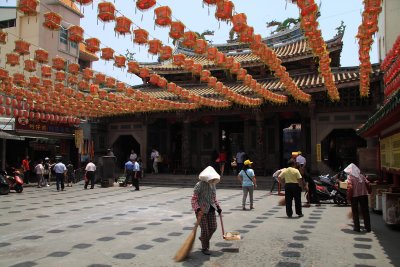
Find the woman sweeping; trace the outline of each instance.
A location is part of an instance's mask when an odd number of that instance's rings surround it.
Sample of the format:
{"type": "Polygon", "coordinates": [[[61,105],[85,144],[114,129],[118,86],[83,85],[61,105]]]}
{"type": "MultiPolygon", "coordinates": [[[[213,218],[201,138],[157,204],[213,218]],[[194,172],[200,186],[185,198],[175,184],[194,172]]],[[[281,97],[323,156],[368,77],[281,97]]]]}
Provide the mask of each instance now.
{"type": "Polygon", "coordinates": [[[201,232],[200,240],[202,245],[202,253],[206,255],[210,255],[211,254],[209,250],[210,244],[210,240],[213,234],[217,230],[217,225],[215,211],[217,211],[220,215],[222,211],[216,198],[216,189],[215,185],[220,181],[220,176],[213,167],[209,166],[201,172],[199,176],[200,181],[196,184],[194,188],[194,192],[191,201],[192,207],[195,212],[197,218],[201,216],[200,224],[201,232]]]}

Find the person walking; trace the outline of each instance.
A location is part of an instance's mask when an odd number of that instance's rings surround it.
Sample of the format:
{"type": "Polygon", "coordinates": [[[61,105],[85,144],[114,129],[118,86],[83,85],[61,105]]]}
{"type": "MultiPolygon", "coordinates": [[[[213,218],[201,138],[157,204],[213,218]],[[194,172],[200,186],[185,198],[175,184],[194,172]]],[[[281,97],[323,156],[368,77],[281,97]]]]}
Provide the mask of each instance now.
{"type": "Polygon", "coordinates": [[[290,159],[288,162],[288,168],[281,172],[279,176],[279,180],[284,180],[285,184],[285,193],[286,211],[287,217],[291,218],[293,214],[292,205],[293,197],[295,202],[295,210],[298,217],[303,217],[301,199],[301,193],[303,185],[302,177],[298,169],[295,168],[296,164],[294,159],[290,159]]]}
{"type": "Polygon", "coordinates": [[[53,166],[56,178],[56,183],[57,191],[59,191],[61,185],[61,191],[64,191],[64,180],[66,176],[67,172],[67,168],[66,168],[65,164],[62,163],[62,159],[61,158],[57,158],[57,163],[53,166]]]}
{"type": "Polygon", "coordinates": [[[88,164],[86,165],[85,170],[85,178],[86,176],[85,182],[84,189],[87,189],[89,182],[90,179],[91,186],[90,189],[94,189],[95,179],[95,177],[96,165],[94,164],[92,159],[90,159],[88,164]]]}
{"type": "Polygon", "coordinates": [[[193,194],[191,200],[192,209],[194,210],[197,219],[201,218],[200,221],[201,234],[199,238],[201,242],[202,248],[202,253],[206,255],[210,255],[211,254],[209,250],[210,244],[210,240],[213,234],[217,230],[217,225],[215,211],[217,211],[220,215],[222,211],[220,207],[216,197],[216,185],[220,180],[220,176],[213,167],[209,166],[199,174],[199,179],[200,181],[196,183],[193,194]]]}
{"type": "Polygon", "coordinates": [[[152,165],[154,173],[154,174],[158,174],[158,164],[160,155],[158,151],[156,149],[152,149],[152,151],[150,157],[152,161],[152,165]]]}
{"type": "Polygon", "coordinates": [[[25,159],[22,160],[22,165],[24,181],[25,184],[29,184],[30,176],[30,162],[29,157],[30,156],[26,155],[25,159]]]}
{"type": "Polygon", "coordinates": [[[255,188],[257,187],[256,178],[254,171],[251,167],[252,163],[254,163],[249,160],[245,160],[243,164],[245,164],[243,168],[239,173],[237,177],[238,179],[241,183],[243,192],[242,203],[242,209],[246,211],[246,202],[247,196],[249,193],[250,201],[250,210],[254,209],[253,200],[253,193],[255,188]]]}
{"type": "Polygon", "coordinates": [[[72,184],[75,183],[74,172],[74,167],[71,161],[69,161],[69,162],[66,167],[67,167],[67,187],[72,187],[72,184]]]}
{"type": "Polygon", "coordinates": [[[44,172],[43,160],[39,160],[38,164],[35,167],[35,172],[37,179],[38,183],[37,187],[40,188],[44,185],[45,181],[44,183],[43,171],[44,172]]]}
{"type": "Polygon", "coordinates": [[[141,173],[140,166],[136,159],[134,160],[133,161],[133,167],[132,182],[132,186],[135,186],[135,190],[138,191],[139,191],[139,179],[141,175],[139,174],[141,173]]]}
{"type": "Polygon", "coordinates": [[[218,158],[218,160],[217,158],[219,164],[220,170],[220,175],[223,176],[224,174],[225,166],[227,159],[227,154],[225,150],[225,146],[224,148],[223,146],[219,153],[218,158]]]}
{"type": "Polygon", "coordinates": [[[245,159],[244,158],[246,154],[243,150],[243,149],[241,146],[240,148],[236,155],[237,169],[238,173],[239,172],[243,169],[243,164],[245,159]]]}
{"type": "Polygon", "coordinates": [[[131,180],[133,186],[133,177],[134,165],[131,159],[130,159],[125,163],[124,167],[124,171],[125,177],[124,186],[127,186],[130,180],[131,180]]]}
{"type": "Polygon", "coordinates": [[[306,171],[305,165],[298,165],[298,168],[303,178],[305,183],[305,187],[307,194],[307,203],[302,206],[305,207],[311,207],[311,203],[316,204],[316,206],[320,206],[320,202],[316,189],[316,185],[310,174],[306,171]]]}
{"type": "Polygon", "coordinates": [[[348,200],[351,204],[351,207],[354,225],[353,230],[360,233],[359,206],[363,217],[365,230],[368,232],[371,232],[371,225],[369,212],[368,201],[368,182],[365,176],[360,173],[360,170],[355,164],[351,163],[343,171],[348,174],[347,182],[348,180],[347,196],[348,200]]]}
{"type": "Polygon", "coordinates": [[[50,160],[47,156],[44,161],[43,167],[44,165],[43,176],[46,183],[46,187],[50,186],[50,175],[51,171],[50,168],[51,168],[49,160],[50,160]]]}

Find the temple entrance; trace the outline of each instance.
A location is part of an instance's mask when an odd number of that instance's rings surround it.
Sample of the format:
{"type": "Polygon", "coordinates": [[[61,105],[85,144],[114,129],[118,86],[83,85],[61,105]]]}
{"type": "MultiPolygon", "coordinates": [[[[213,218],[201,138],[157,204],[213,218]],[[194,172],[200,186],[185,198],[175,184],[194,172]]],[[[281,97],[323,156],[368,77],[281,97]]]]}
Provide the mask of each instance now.
{"type": "Polygon", "coordinates": [[[322,140],[321,145],[322,158],[323,162],[329,166],[333,171],[343,170],[348,164],[353,163],[358,165],[357,153],[357,149],[361,147],[366,147],[366,142],[364,139],[357,135],[354,129],[335,129],[322,140]]]}
{"type": "Polygon", "coordinates": [[[244,145],[244,125],[243,121],[236,121],[234,122],[224,122],[220,123],[219,140],[219,150],[224,148],[227,154],[227,160],[224,173],[230,175],[234,174],[234,173],[230,164],[233,158],[241,147],[246,152],[244,145]]]}
{"type": "Polygon", "coordinates": [[[281,166],[287,166],[287,161],[291,158],[292,154],[292,152],[296,152],[301,150],[301,137],[302,125],[299,123],[285,123],[282,132],[282,159],[281,166]]]}
{"type": "Polygon", "coordinates": [[[117,140],[113,143],[112,148],[115,156],[117,160],[117,167],[123,169],[126,162],[130,155],[132,148],[138,156],[139,157],[141,157],[140,152],[140,145],[132,135],[122,135],[117,138],[117,140]]]}

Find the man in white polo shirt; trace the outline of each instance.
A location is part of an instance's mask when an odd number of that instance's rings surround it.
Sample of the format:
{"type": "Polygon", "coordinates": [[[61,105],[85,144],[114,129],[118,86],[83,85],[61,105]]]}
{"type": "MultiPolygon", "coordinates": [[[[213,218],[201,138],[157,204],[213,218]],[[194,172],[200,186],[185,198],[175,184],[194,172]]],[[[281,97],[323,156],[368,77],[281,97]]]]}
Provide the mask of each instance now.
{"type": "Polygon", "coordinates": [[[59,191],[60,187],[60,183],[61,185],[61,191],[64,191],[64,178],[65,178],[67,173],[67,169],[65,165],[62,163],[62,159],[60,158],[57,159],[57,164],[53,165],[55,166],[53,167],[56,175],[56,183],[57,191],[59,191]]]}
{"type": "Polygon", "coordinates": [[[96,167],[92,160],[90,159],[88,164],[86,166],[85,171],[86,171],[85,175],[86,177],[85,181],[84,190],[85,188],[86,190],[89,183],[89,179],[91,183],[91,188],[89,189],[94,189],[95,179],[95,175],[96,167]]]}

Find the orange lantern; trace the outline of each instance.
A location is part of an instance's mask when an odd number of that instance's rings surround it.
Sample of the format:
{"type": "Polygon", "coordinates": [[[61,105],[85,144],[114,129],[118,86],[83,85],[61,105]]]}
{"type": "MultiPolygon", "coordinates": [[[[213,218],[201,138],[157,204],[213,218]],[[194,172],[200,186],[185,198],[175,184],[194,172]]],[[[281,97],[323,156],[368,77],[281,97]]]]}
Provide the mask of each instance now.
{"type": "Polygon", "coordinates": [[[81,90],[88,90],[89,86],[89,83],[86,81],[82,80],[78,82],[78,88],[81,90]]]}
{"type": "Polygon", "coordinates": [[[138,63],[134,61],[129,61],[127,64],[128,68],[127,72],[131,73],[136,74],[140,72],[140,68],[138,63]]]}
{"type": "Polygon", "coordinates": [[[8,33],[0,29],[0,44],[6,44],[7,40],[7,37],[8,33]]]}
{"type": "Polygon", "coordinates": [[[27,72],[32,72],[36,71],[36,61],[31,59],[28,59],[24,61],[24,70],[29,71],[27,72]]]}
{"type": "Polygon", "coordinates": [[[65,80],[66,79],[66,75],[64,71],[59,71],[55,72],[55,79],[56,81],[60,81],[60,82],[65,80]]]}
{"type": "Polygon", "coordinates": [[[21,12],[28,16],[34,15],[38,14],[37,13],[36,9],[39,3],[39,1],[37,0],[19,0],[18,6],[17,9],[21,12]]]}
{"type": "Polygon", "coordinates": [[[21,55],[25,55],[30,53],[29,51],[30,43],[27,42],[22,40],[16,40],[15,43],[15,47],[14,51],[21,55]]]}
{"type": "MultiPolygon", "coordinates": [[[[13,76],[13,83],[20,86],[24,86],[25,84],[25,76],[23,74],[19,73],[14,73],[13,76]]],[[[2,98],[1,99],[2,101],[2,98]]]]}
{"type": "Polygon", "coordinates": [[[166,87],[168,82],[165,78],[161,77],[162,78],[159,78],[157,85],[157,86],[161,88],[165,88],[166,87]]]}
{"type": "Polygon", "coordinates": [[[126,58],[125,56],[115,56],[114,59],[114,66],[118,67],[119,68],[125,68],[126,58]]]}
{"type": "Polygon", "coordinates": [[[191,31],[189,31],[184,33],[183,38],[182,45],[189,48],[193,48],[195,46],[196,42],[196,41],[198,37],[196,33],[191,31]]]}
{"type": "Polygon", "coordinates": [[[139,28],[139,29],[134,30],[134,43],[136,43],[140,45],[146,44],[148,41],[148,35],[149,35],[147,31],[143,29],[139,28]]]}
{"type": "Polygon", "coordinates": [[[120,92],[124,92],[126,88],[125,83],[121,82],[117,82],[116,87],[117,91],[120,92]]]}
{"type": "Polygon", "coordinates": [[[194,63],[194,60],[190,59],[185,59],[184,62],[184,66],[183,64],[184,69],[189,70],[187,71],[191,71],[194,63]]]}
{"type": "Polygon", "coordinates": [[[233,27],[233,31],[237,32],[241,32],[245,25],[247,25],[247,16],[243,13],[238,13],[240,14],[233,15],[232,20],[233,27]]]}
{"type": "Polygon", "coordinates": [[[89,88],[90,94],[93,95],[97,95],[99,90],[99,86],[96,84],[91,84],[89,88]]]}
{"type": "Polygon", "coordinates": [[[136,6],[138,9],[143,11],[144,10],[150,9],[152,7],[156,4],[156,0],[137,0],[136,2],[136,6]]]}
{"type": "Polygon", "coordinates": [[[247,43],[252,42],[253,39],[254,29],[253,27],[249,26],[246,25],[243,29],[240,34],[239,41],[247,43]]]}
{"type": "Polygon", "coordinates": [[[107,22],[111,21],[115,19],[115,6],[110,2],[100,2],[98,5],[98,17],[101,21],[106,22],[107,22]]]}
{"type": "Polygon", "coordinates": [[[44,63],[48,63],[48,58],[49,56],[48,52],[42,49],[37,49],[36,51],[35,49],[35,54],[34,59],[38,62],[43,64],[44,63]]]}
{"type": "Polygon", "coordinates": [[[198,54],[204,54],[206,52],[208,44],[206,40],[202,39],[198,39],[197,41],[196,39],[196,44],[194,48],[194,52],[198,54]]]}
{"type": "Polygon", "coordinates": [[[77,2],[82,5],[87,5],[93,2],[93,0],[74,0],[77,2]]]}
{"type": "Polygon", "coordinates": [[[236,61],[235,60],[233,57],[229,56],[225,58],[224,68],[225,66],[225,68],[229,69],[234,65],[232,64],[236,61]]]}
{"type": "Polygon", "coordinates": [[[169,35],[174,40],[182,38],[184,34],[185,25],[182,22],[178,21],[173,21],[175,22],[171,22],[170,26],[170,30],[169,35]]]}
{"type": "Polygon", "coordinates": [[[162,46],[162,42],[161,41],[157,39],[152,39],[154,40],[149,40],[148,43],[149,47],[148,51],[150,54],[154,54],[154,55],[158,54],[162,46]]]}
{"type": "Polygon", "coordinates": [[[36,76],[33,76],[29,77],[29,87],[35,88],[39,85],[40,81],[40,78],[36,76]]]}
{"type": "Polygon", "coordinates": [[[216,65],[224,65],[225,61],[226,61],[226,57],[224,53],[220,52],[217,52],[214,61],[216,65]]]}
{"type": "Polygon", "coordinates": [[[69,75],[69,77],[67,79],[68,84],[75,85],[78,83],[78,77],[75,75],[69,75]]]}
{"type": "Polygon", "coordinates": [[[113,59],[114,57],[114,50],[112,48],[106,47],[107,48],[102,48],[101,51],[101,57],[102,59],[107,61],[113,59]]]}
{"type": "Polygon", "coordinates": [[[132,21],[128,18],[124,16],[120,16],[122,17],[118,17],[115,19],[116,23],[114,30],[120,34],[124,35],[129,33],[130,35],[131,31],[131,27],[132,21]]]}
{"type": "Polygon", "coordinates": [[[171,82],[169,83],[168,83],[167,87],[167,91],[172,93],[175,92],[176,88],[177,87],[175,83],[171,82]]]}
{"type": "Polygon", "coordinates": [[[155,20],[155,24],[156,24],[159,26],[166,26],[170,24],[171,24],[172,20],[171,19],[171,9],[167,6],[163,6],[156,8],[154,11],[155,16],[156,16],[155,20]]]}
{"type": "Polygon", "coordinates": [[[80,69],[80,68],[79,64],[75,63],[70,63],[68,66],[68,72],[75,75],[79,73],[80,69]]]}
{"type": "Polygon", "coordinates": [[[79,43],[83,41],[84,40],[83,35],[84,31],[82,27],[75,25],[68,27],[68,39],[72,42],[79,43]]]}
{"type": "Polygon", "coordinates": [[[233,62],[231,68],[230,67],[230,72],[233,74],[237,74],[241,67],[241,64],[238,62],[233,62]]]}
{"type": "Polygon", "coordinates": [[[53,84],[52,80],[48,79],[42,79],[42,85],[45,87],[52,87],[53,85],[53,84]]]}
{"type": "Polygon", "coordinates": [[[215,47],[209,47],[207,50],[207,59],[210,60],[215,60],[216,56],[218,52],[218,49],[215,47]]]}
{"type": "Polygon", "coordinates": [[[114,88],[115,87],[116,79],[111,77],[107,77],[106,80],[106,86],[110,88],[114,88]]]}
{"type": "Polygon", "coordinates": [[[160,78],[161,77],[157,74],[150,74],[149,78],[150,78],[149,82],[154,85],[157,85],[158,81],[160,78]]]}
{"type": "Polygon", "coordinates": [[[197,63],[194,63],[191,69],[193,75],[200,75],[200,74],[202,70],[202,65],[197,63]]]}
{"type": "Polygon", "coordinates": [[[65,59],[58,56],[57,56],[53,58],[52,61],[53,64],[52,67],[57,70],[61,70],[65,69],[65,59]]]}
{"type": "Polygon", "coordinates": [[[93,70],[90,68],[85,68],[82,72],[82,78],[86,80],[89,80],[93,78],[93,74],[94,74],[93,70]]]}
{"type": "Polygon", "coordinates": [[[115,101],[116,97],[117,96],[113,93],[112,92],[108,93],[108,97],[107,95],[108,100],[113,101],[115,101]]]}
{"type": "Polygon", "coordinates": [[[173,64],[178,66],[182,66],[184,63],[186,56],[183,54],[177,54],[173,55],[173,64]]]}
{"type": "Polygon", "coordinates": [[[86,46],[86,50],[87,50],[92,53],[96,53],[96,52],[100,51],[100,40],[96,38],[90,38],[85,40],[86,46]]]}
{"type": "Polygon", "coordinates": [[[215,5],[216,4],[218,0],[203,0],[203,3],[206,3],[208,5],[215,5]]]}
{"type": "Polygon", "coordinates": [[[46,65],[42,65],[41,68],[41,73],[42,77],[51,77],[52,71],[50,66],[46,65]]]}
{"type": "Polygon", "coordinates": [[[208,82],[210,75],[211,77],[211,72],[208,70],[202,70],[200,76],[200,80],[203,82],[208,82]]]}
{"type": "Polygon", "coordinates": [[[162,46],[160,52],[160,58],[163,60],[167,60],[171,58],[172,57],[172,53],[173,51],[171,47],[169,46],[162,46]]]}
{"type": "Polygon", "coordinates": [[[222,0],[224,1],[218,1],[216,10],[215,17],[220,20],[229,20],[232,18],[232,14],[234,5],[231,1],[222,0]]]}
{"type": "Polygon", "coordinates": [[[143,79],[148,78],[150,76],[149,69],[145,68],[141,68],[139,74],[139,76],[143,79]]]}
{"type": "Polygon", "coordinates": [[[215,87],[215,86],[217,82],[217,78],[212,76],[210,78],[209,76],[208,82],[208,86],[211,87],[215,87]]]}
{"type": "Polygon", "coordinates": [[[263,46],[262,39],[261,35],[259,34],[253,34],[253,36],[251,42],[250,49],[253,50],[258,50],[263,46]]]}
{"type": "Polygon", "coordinates": [[[54,12],[48,12],[44,14],[44,19],[43,26],[48,29],[51,30],[59,30],[61,27],[61,22],[62,18],[58,13],[54,12]]]}
{"type": "Polygon", "coordinates": [[[105,90],[99,89],[98,92],[99,97],[103,99],[107,96],[107,91],[105,90]]]}
{"type": "Polygon", "coordinates": [[[13,53],[9,53],[7,54],[6,55],[6,64],[11,65],[9,66],[14,66],[19,65],[19,54],[13,53]]]}
{"type": "Polygon", "coordinates": [[[247,74],[247,70],[242,68],[237,72],[237,80],[244,80],[244,79],[247,74]]]}

